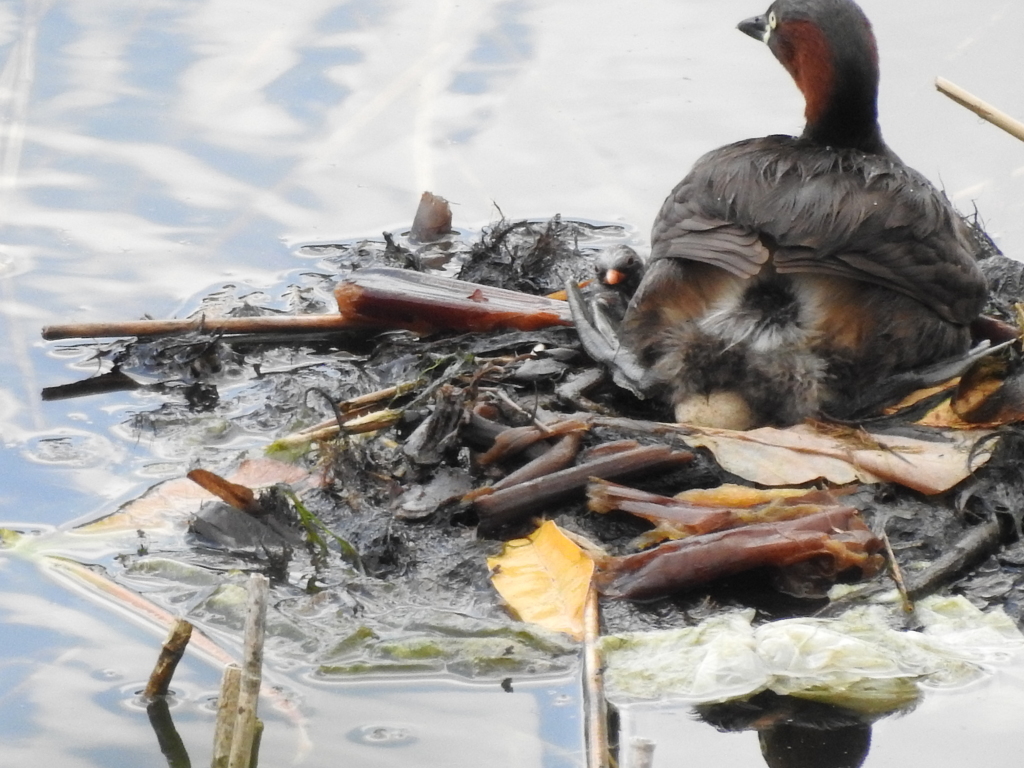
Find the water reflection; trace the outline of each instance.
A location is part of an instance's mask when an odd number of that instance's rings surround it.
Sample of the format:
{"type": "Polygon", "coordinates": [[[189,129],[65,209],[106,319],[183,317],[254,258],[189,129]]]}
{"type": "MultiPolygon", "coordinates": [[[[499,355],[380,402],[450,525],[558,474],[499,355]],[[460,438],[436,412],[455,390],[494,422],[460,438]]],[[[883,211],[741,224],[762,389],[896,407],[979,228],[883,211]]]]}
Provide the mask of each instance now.
{"type": "MultiPolygon", "coordinates": [[[[169,314],[182,299],[218,282],[224,270],[243,267],[251,279],[271,280],[263,270],[288,263],[287,243],[374,232],[407,220],[420,190],[431,187],[457,202],[457,223],[479,224],[493,214],[492,200],[516,215],[562,213],[630,221],[645,230],[661,198],[698,154],[731,139],[799,127],[799,96],[757,48],[734,32],[735,17],[751,12],[747,3],[653,3],[642,13],[581,13],[564,1],[539,9],[511,0],[461,5],[445,0],[424,3],[322,0],[293,8],[257,7],[229,0],[170,7],[160,3],[28,2],[5,4],[3,92],[4,261],[22,279],[6,298],[34,321],[121,312],[169,314]]],[[[1024,244],[1012,197],[1024,184],[1007,158],[1014,148],[944,104],[922,82],[927,70],[970,84],[992,55],[978,41],[990,37],[995,50],[1020,10],[996,2],[964,31],[957,6],[947,0],[929,8],[927,29],[904,23],[912,11],[865,3],[878,28],[883,54],[883,123],[891,143],[968,207],[978,196],[982,213],[1012,252],[1024,244]],[[922,126],[943,124],[939,135],[922,126]]],[[[983,94],[1011,111],[1021,103],[1014,88],[983,94]]]]}
{"type": "MultiPolygon", "coordinates": [[[[146,405],[146,393],[113,392],[84,401],[39,401],[41,388],[67,382],[69,365],[86,376],[98,369],[89,346],[67,352],[39,343],[38,330],[45,323],[188,314],[210,290],[231,282],[241,292],[274,286],[295,263],[294,246],[407,227],[420,192],[429,188],[455,201],[456,227],[474,227],[494,217],[494,202],[512,216],[570,215],[625,223],[644,233],[665,194],[697,156],[710,148],[748,136],[799,129],[800,97],[768,54],[733,30],[735,22],[762,10],[760,0],[650,0],[641,7],[613,2],[494,0],[316,0],[287,4],[213,0],[171,4],[160,0],[2,0],[0,4],[0,330],[0,492],[7,518],[61,524],[136,495],[144,484],[179,471],[190,455],[170,449],[166,465],[144,436],[118,426],[146,405]]],[[[888,141],[908,162],[942,184],[966,210],[975,203],[1004,250],[1024,255],[1024,169],[1017,144],[933,93],[930,79],[940,73],[1016,115],[1024,117],[1024,93],[1010,73],[1022,70],[1017,32],[1024,24],[1024,6],[1013,0],[988,0],[965,15],[962,2],[862,2],[879,35],[883,66],[882,119],[888,141]]],[[[100,765],[150,753],[151,742],[101,705],[81,714],[110,682],[76,673],[111,666],[148,659],[148,644],[104,627],[93,604],[79,605],[67,619],[76,632],[49,623],[57,595],[26,568],[24,593],[4,596],[3,652],[19,659],[42,636],[53,653],[2,667],[12,677],[0,726],[47,736],[4,752],[25,762],[100,765]],[[102,740],[101,733],[120,734],[117,746],[102,740]]]]}
{"type": "Polygon", "coordinates": [[[871,723],[890,712],[864,713],[833,705],[780,695],[767,691],[745,700],[699,706],[696,711],[701,720],[723,732],[756,731],[762,757],[769,768],[859,768],[867,758],[871,742],[871,723]]]}

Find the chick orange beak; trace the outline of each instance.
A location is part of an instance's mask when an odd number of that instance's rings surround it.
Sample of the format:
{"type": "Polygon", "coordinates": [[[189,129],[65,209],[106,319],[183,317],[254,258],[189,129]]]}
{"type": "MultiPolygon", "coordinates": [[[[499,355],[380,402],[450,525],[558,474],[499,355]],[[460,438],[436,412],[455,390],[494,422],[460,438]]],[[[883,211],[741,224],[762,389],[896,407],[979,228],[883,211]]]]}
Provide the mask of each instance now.
{"type": "Polygon", "coordinates": [[[604,284],[609,285],[616,285],[626,280],[627,276],[625,272],[615,269],[609,269],[604,273],[603,280],[604,284]]]}

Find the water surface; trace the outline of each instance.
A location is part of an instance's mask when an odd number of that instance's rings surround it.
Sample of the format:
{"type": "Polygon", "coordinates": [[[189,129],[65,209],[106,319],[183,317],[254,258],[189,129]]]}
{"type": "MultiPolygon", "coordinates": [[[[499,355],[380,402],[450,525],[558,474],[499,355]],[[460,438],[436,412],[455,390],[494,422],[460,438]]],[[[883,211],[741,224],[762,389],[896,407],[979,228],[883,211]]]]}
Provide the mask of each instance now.
{"type": "MultiPolygon", "coordinates": [[[[212,289],[280,291],[284,273],[313,266],[296,254],[302,244],[369,236],[408,225],[420,193],[427,188],[453,201],[456,227],[476,229],[502,212],[511,217],[567,216],[625,224],[642,246],[660,201],[701,153],[742,137],[800,130],[802,103],[787,75],[764,48],[735,30],[735,23],[764,9],[746,0],[650,0],[638,3],[504,0],[313,0],[289,4],[210,0],[2,0],[0,8],[0,488],[4,521],[34,526],[60,525],[111,510],[160,478],[180,474],[190,457],[119,426],[146,402],[126,393],[42,404],[39,390],[98,370],[87,351],[39,341],[39,328],[52,323],[185,315],[212,289]]],[[[1010,256],[1024,256],[1024,163],[1021,144],[934,92],[932,79],[943,75],[1021,118],[1024,6],[1011,0],[889,2],[863,0],[878,34],[883,76],[880,110],[885,138],[902,157],[943,187],[964,211],[976,208],[1000,247],[1010,256]]],[[[159,634],[45,578],[28,563],[0,559],[0,729],[4,736],[3,764],[160,765],[161,758],[132,692],[148,670],[159,634]]],[[[560,719],[575,736],[542,737],[544,717],[572,685],[538,683],[534,693],[466,692],[494,704],[454,704],[451,716],[436,713],[437,690],[370,696],[358,689],[328,690],[295,679],[289,683],[318,737],[306,747],[302,729],[284,716],[268,728],[268,764],[326,764],[349,750],[366,764],[397,765],[414,753],[421,764],[456,765],[454,754],[501,764],[578,764],[573,717],[560,719]],[[384,749],[343,736],[378,719],[417,731],[416,744],[384,749]],[[372,716],[341,725],[354,697],[372,716]],[[463,722],[476,709],[502,721],[463,722]]],[[[182,704],[173,712],[197,760],[207,746],[216,673],[196,660],[179,673],[182,704]]],[[[1004,689],[986,688],[913,716],[919,736],[894,721],[877,730],[877,739],[928,745],[933,731],[951,732],[950,711],[1020,701],[1019,681],[1004,689]]],[[[959,745],[1007,743],[1013,724],[994,716],[959,727],[959,745]]],[[[898,752],[878,747],[868,765],[894,764],[898,752]]],[[[942,746],[931,762],[951,765],[957,752],[942,746]]],[[[724,750],[731,741],[705,727],[704,738],[724,750]]],[[[666,764],[680,746],[660,749],[657,764],[666,764]]],[[[989,763],[1010,765],[1008,749],[989,763]]]]}

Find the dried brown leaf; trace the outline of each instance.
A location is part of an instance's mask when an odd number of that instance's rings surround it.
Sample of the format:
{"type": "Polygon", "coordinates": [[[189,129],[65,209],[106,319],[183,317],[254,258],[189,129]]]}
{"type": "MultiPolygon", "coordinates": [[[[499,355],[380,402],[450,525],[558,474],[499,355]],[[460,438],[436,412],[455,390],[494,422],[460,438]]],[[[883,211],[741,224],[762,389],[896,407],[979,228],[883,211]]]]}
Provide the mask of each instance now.
{"type": "Polygon", "coordinates": [[[970,475],[971,471],[988,460],[989,454],[985,453],[972,457],[971,450],[985,431],[936,432],[934,441],[891,435],[853,433],[853,437],[846,435],[824,434],[813,425],[804,424],[784,429],[770,427],[747,431],[695,428],[686,441],[691,444],[708,448],[726,470],[755,483],[771,486],[801,485],[824,479],[834,484],[895,482],[926,494],[945,492],[970,475]]]}

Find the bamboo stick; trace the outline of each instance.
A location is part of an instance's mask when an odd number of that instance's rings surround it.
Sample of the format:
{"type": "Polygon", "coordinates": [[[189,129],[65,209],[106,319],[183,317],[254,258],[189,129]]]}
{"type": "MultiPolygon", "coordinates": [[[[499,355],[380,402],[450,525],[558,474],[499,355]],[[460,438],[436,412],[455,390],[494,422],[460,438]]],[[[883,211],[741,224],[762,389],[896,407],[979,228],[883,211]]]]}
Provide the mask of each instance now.
{"type": "Polygon", "coordinates": [[[257,718],[257,708],[262,676],[263,647],[269,582],[263,574],[251,574],[248,587],[249,595],[247,615],[244,634],[245,642],[237,708],[237,714],[227,768],[249,768],[252,757],[257,718]]]}
{"type": "Polygon", "coordinates": [[[1024,123],[980,99],[964,89],[943,78],[939,77],[935,82],[936,88],[942,93],[973,112],[985,120],[1002,129],[1018,139],[1024,141],[1024,123]]]}
{"type": "Polygon", "coordinates": [[[145,689],[143,696],[147,699],[151,699],[157,696],[166,696],[176,668],[183,655],[192,633],[192,625],[186,620],[178,619],[175,623],[163,645],[156,664],[145,689]]]}

